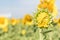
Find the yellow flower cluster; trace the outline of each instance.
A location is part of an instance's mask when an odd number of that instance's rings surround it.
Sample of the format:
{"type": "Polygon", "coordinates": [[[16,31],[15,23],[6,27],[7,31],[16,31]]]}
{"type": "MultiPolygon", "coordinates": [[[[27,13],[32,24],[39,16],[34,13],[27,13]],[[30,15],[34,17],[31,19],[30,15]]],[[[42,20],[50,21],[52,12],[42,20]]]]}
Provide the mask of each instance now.
{"type": "MultiPolygon", "coordinates": [[[[50,22],[51,21],[50,12],[52,13],[52,16],[55,16],[57,12],[57,10],[54,4],[55,2],[55,0],[40,0],[41,3],[38,5],[38,8],[39,10],[37,10],[41,12],[37,13],[38,15],[36,19],[38,27],[48,27],[48,25],[50,22]],[[45,9],[46,8],[50,11],[48,12],[44,12],[46,11],[42,12],[40,10],[40,9],[45,9]]],[[[30,25],[34,24],[35,21],[33,20],[34,18],[33,19],[34,15],[33,17],[29,14],[26,14],[22,19],[18,18],[20,19],[11,18],[11,19],[3,17],[0,17],[0,28],[1,30],[1,27],[4,32],[8,32],[8,26],[9,24],[13,26],[17,25],[15,24],[20,24],[21,23],[25,26],[26,25],[30,25]]],[[[60,25],[60,19],[54,19],[53,21],[59,25],[60,25]]],[[[22,31],[23,36],[26,32],[25,30],[22,30],[22,31]]],[[[44,10],[42,10],[42,11],[43,11],[44,10]]]]}
{"type": "Polygon", "coordinates": [[[14,18],[13,17],[10,21],[13,26],[17,24],[18,24],[18,20],[14,18]]]}
{"type": "MultiPolygon", "coordinates": [[[[0,17],[0,30],[1,28],[4,32],[8,32],[8,26],[9,24],[13,26],[17,25],[15,24],[20,24],[21,23],[25,25],[32,25],[33,24],[32,17],[32,16],[28,14],[26,15],[25,16],[23,19],[18,18],[20,19],[13,18],[9,19],[10,18],[0,17]]],[[[23,32],[22,31],[22,33],[23,33],[23,32]]]]}
{"type": "Polygon", "coordinates": [[[36,19],[38,27],[48,27],[49,23],[53,21],[51,20],[56,17],[57,13],[57,9],[54,3],[55,3],[55,0],[40,0],[40,4],[39,4],[37,9],[38,9],[36,14],[34,14],[38,16],[36,16],[37,20],[36,19]]]}
{"type": "MultiPolygon", "coordinates": [[[[1,32],[0,32],[0,36],[1,38],[0,38],[2,40],[2,39],[4,40],[7,39],[8,40],[11,39],[11,40],[14,40],[15,39],[15,40],[24,40],[25,39],[26,40],[26,38],[28,38],[27,40],[31,39],[30,40],[35,40],[35,37],[37,37],[37,39],[36,40],[38,40],[38,38],[40,38],[40,35],[39,32],[43,34],[43,36],[45,36],[45,38],[47,39],[46,35],[44,35],[48,33],[48,35],[47,36],[49,36],[50,37],[49,34],[50,32],[54,32],[55,33],[55,29],[57,30],[56,28],[54,28],[54,26],[60,26],[60,18],[57,19],[55,18],[54,20],[54,17],[57,15],[57,10],[55,5],[54,2],[55,3],[55,0],[40,0],[40,4],[38,5],[38,9],[37,12],[34,13],[34,15],[32,16],[30,14],[27,14],[21,19],[20,18],[6,18],[6,17],[0,17],[0,29],[2,29],[2,31],[0,30],[1,32]],[[39,28],[45,28],[41,30],[39,30],[39,28]],[[7,36],[6,34],[8,34],[7,36]],[[58,24],[56,25],[56,24],[58,24]],[[5,34],[3,35],[3,34],[5,34]],[[45,29],[46,28],[46,29],[45,29]],[[3,32],[2,31],[3,31],[3,32]],[[35,35],[36,34],[36,35],[35,35]]],[[[42,36],[42,35],[41,35],[42,36]]],[[[59,36],[60,37],[60,36],[59,36]]],[[[44,37],[43,37],[44,38],[44,37]]],[[[51,38],[52,38],[52,37],[51,38]]]]}
{"type": "Polygon", "coordinates": [[[49,9],[47,10],[53,14],[51,15],[55,17],[57,14],[57,9],[54,3],[55,3],[55,0],[40,0],[41,3],[38,5],[38,10],[43,9],[49,9]]]}

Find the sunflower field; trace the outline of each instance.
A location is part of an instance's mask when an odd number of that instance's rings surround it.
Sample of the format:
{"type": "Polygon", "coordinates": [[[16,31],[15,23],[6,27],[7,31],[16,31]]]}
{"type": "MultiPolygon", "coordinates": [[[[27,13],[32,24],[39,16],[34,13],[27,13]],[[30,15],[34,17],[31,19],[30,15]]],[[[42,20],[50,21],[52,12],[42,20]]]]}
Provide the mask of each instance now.
{"type": "Polygon", "coordinates": [[[37,7],[37,9],[33,14],[33,16],[29,14],[27,14],[22,18],[12,18],[0,17],[0,40],[60,40],[60,18],[56,18],[58,12],[55,4],[55,0],[40,0],[40,2],[37,7]]]}

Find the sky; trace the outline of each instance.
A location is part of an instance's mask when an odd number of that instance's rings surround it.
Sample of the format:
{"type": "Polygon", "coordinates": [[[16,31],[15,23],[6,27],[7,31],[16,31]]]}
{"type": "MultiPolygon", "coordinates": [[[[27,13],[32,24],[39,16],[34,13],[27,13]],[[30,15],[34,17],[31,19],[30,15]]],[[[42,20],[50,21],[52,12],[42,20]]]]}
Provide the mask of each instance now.
{"type": "MultiPolygon", "coordinates": [[[[32,16],[32,13],[36,10],[38,3],[39,5],[39,0],[0,0],[0,16],[3,15],[9,16],[10,17],[21,18],[26,14],[31,14],[32,16]]],[[[60,9],[60,5],[58,4],[60,4],[60,0],[56,0],[56,4],[58,11],[60,9]]],[[[60,14],[59,13],[59,15],[60,15],[60,14]]]]}

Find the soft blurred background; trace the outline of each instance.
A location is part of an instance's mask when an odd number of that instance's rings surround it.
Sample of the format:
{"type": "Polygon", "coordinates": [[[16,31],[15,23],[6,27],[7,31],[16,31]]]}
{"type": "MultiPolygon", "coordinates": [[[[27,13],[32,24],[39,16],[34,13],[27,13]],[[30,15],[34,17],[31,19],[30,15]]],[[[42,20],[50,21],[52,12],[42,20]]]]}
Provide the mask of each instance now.
{"type": "MultiPolygon", "coordinates": [[[[13,17],[17,18],[21,18],[26,14],[31,14],[32,16],[32,13],[36,10],[38,3],[39,5],[39,0],[0,0],[0,16],[13,17]]],[[[59,17],[60,16],[59,12],[60,14],[60,0],[56,0],[56,4],[58,11],[58,16],[56,17],[59,17]]]]}

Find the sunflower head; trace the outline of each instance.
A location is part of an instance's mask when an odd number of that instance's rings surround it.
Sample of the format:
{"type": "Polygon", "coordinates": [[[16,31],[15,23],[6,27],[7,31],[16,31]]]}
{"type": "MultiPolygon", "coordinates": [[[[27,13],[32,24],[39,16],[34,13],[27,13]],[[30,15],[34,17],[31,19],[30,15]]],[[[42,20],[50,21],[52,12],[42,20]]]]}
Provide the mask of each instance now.
{"type": "Polygon", "coordinates": [[[17,24],[17,20],[14,18],[13,18],[9,21],[11,21],[11,23],[13,26],[17,24]]]}
{"type": "Polygon", "coordinates": [[[45,8],[43,9],[47,8],[48,5],[45,1],[44,3],[40,3],[38,6],[38,10],[41,8],[45,8]]]}
{"type": "Polygon", "coordinates": [[[37,23],[38,27],[48,27],[48,25],[50,22],[50,17],[48,13],[43,12],[39,14],[37,18],[37,21],[38,25],[37,23]]]}
{"type": "Polygon", "coordinates": [[[0,17],[0,28],[3,28],[7,26],[8,24],[8,18],[2,17],[0,17]]]}
{"type": "Polygon", "coordinates": [[[32,21],[32,16],[28,14],[26,15],[25,16],[22,21],[23,21],[23,24],[26,24],[31,25],[32,21]]]}
{"type": "Polygon", "coordinates": [[[21,23],[21,20],[23,19],[17,18],[17,24],[21,23]]]}

